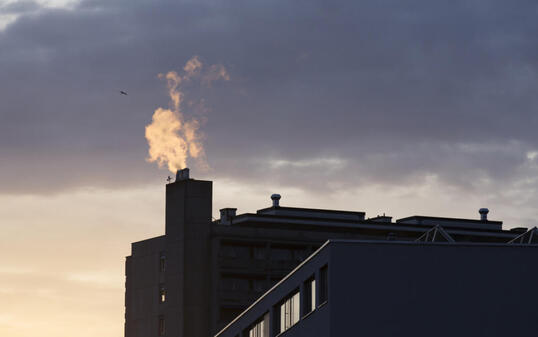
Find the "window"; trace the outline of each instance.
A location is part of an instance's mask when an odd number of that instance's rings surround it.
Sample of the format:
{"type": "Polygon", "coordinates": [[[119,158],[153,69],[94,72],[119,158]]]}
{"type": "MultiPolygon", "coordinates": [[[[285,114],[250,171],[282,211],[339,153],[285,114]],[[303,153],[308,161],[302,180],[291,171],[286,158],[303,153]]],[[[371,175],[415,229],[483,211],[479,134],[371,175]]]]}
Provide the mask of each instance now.
{"type": "Polygon", "coordinates": [[[160,257],[160,261],[159,268],[160,272],[164,272],[166,269],[166,257],[164,253],[165,252],[161,252],[160,257]]]}
{"type": "Polygon", "coordinates": [[[309,255],[307,250],[303,249],[294,249],[293,252],[293,256],[295,260],[301,262],[305,260],[309,255]]]}
{"type": "Polygon", "coordinates": [[[253,290],[257,292],[262,292],[267,289],[267,285],[266,287],[267,281],[264,279],[254,279],[253,282],[253,290]]]}
{"type": "Polygon", "coordinates": [[[261,260],[265,260],[266,258],[266,248],[263,246],[256,246],[254,247],[253,248],[253,257],[256,259],[261,260]]]}
{"type": "Polygon", "coordinates": [[[298,291],[292,295],[287,299],[280,305],[280,333],[284,332],[292,326],[299,321],[300,296],[298,291]]]}
{"type": "Polygon", "coordinates": [[[328,300],[328,266],[326,265],[320,269],[320,274],[319,287],[320,285],[319,299],[320,305],[328,300]]]}
{"type": "Polygon", "coordinates": [[[269,313],[266,313],[262,319],[261,319],[252,326],[248,331],[248,337],[269,337],[269,313]]]}
{"type": "Polygon", "coordinates": [[[248,246],[238,244],[230,243],[223,243],[219,251],[219,256],[223,258],[230,259],[237,259],[250,258],[251,254],[251,248],[248,246]]]}
{"type": "Polygon", "coordinates": [[[159,336],[164,336],[165,334],[165,321],[164,316],[159,316],[159,331],[158,329],[159,336]]]}
{"type": "Polygon", "coordinates": [[[271,252],[271,258],[272,260],[281,261],[288,261],[292,259],[292,250],[285,248],[273,248],[271,252]]]}
{"type": "Polygon", "coordinates": [[[221,281],[221,289],[225,290],[238,291],[247,291],[251,288],[249,279],[234,275],[223,275],[221,281]]]}
{"type": "Polygon", "coordinates": [[[159,299],[160,303],[164,303],[166,300],[166,290],[164,286],[165,285],[160,285],[159,290],[159,299]]]}
{"type": "Polygon", "coordinates": [[[223,326],[227,324],[237,317],[237,316],[243,312],[242,308],[230,307],[221,307],[219,313],[219,324],[223,324],[221,325],[223,326]]]}
{"type": "Polygon", "coordinates": [[[304,291],[303,302],[304,314],[308,314],[316,308],[316,283],[314,278],[312,276],[312,278],[306,281],[304,285],[304,291]]]}

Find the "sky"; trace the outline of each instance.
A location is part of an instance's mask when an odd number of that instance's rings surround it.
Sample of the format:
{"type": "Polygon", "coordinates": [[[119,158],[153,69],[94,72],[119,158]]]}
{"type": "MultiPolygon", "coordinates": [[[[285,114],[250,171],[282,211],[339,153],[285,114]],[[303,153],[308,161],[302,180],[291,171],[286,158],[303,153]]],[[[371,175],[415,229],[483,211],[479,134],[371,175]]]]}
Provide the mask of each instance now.
{"type": "Polygon", "coordinates": [[[164,187],[169,169],[150,161],[146,130],[158,108],[179,113],[183,121],[196,121],[196,140],[203,149],[202,158],[187,153],[186,163],[191,169],[191,177],[214,181],[214,217],[222,207],[237,207],[240,214],[269,206],[271,193],[281,193],[281,205],[365,211],[367,217],[385,213],[396,218],[415,215],[479,218],[478,208],[489,207],[491,219],[504,221],[504,228],[536,226],[538,195],[538,4],[534,1],[475,0],[287,1],[141,0],[0,1],[0,335],[10,337],[123,336],[124,257],[130,254],[130,243],[164,233],[164,187]],[[174,107],[165,73],[181,75],[181,108],[174,107]],[[191,78],[184,65],[195,57],[204,67],[191,78]],[[213,69],[225,69],[227,76],[207,78],[213,69]]]}

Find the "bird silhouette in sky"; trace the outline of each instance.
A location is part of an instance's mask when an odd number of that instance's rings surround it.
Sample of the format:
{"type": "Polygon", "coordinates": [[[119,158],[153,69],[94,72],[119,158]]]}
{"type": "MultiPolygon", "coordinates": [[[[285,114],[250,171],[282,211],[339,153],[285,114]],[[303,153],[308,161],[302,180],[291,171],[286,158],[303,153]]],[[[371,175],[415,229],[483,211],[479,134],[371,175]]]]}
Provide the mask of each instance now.
{"type": "Polygon", "coordinates": [[[127,92],[123,91],[120,91],[120,94],[124,95],[128,95],[127,92]]]}

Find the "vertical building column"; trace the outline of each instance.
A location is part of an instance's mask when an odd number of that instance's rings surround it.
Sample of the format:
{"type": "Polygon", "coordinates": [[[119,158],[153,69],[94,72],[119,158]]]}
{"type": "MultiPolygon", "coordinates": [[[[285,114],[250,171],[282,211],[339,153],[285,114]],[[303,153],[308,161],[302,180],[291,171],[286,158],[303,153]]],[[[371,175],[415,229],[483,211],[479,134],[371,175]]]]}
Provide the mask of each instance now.
{"type": "Polygon", "coordinates": [[[317,269],[315,273],[315,281],[316,285],[315,293],[316,309],[320,304],[320,287],[321,289],[320,282],[320,269],[317,269]]]}
{"type": "Polygon", "coordinates": [[[212,238],[211,241],[211,282],[211,293],[210,297],[211,297],[213,301],[210,305],[211,331],[211,335],[215,335],[218,331],[218,323],[220,320],[220,314],[221,304],[220,299],[218,295],[218,287],[220,279],[218,264],[218,253],[220,249],[220,240],[217,238],[212,238]]]}
{"type": "Polygon", "coordinates": [[[301,281],[300,285],[299,304],[300,311],[299,314],[299,319],[301,319],[305,314],[305,296],[307,296],[309,295],[305,293],[305,286],[304,281],[301,281]]]}
{"type": "Polygon", "coordinates": [[[212,207],[212,181],[195,180],[186,178],[167,185],[166,190],[166,249],[168,255],[169,268],[166,273],[169,287],[173,284],[177,292],[170,300],[167,306],[167,314],[174,318],[167,327],[167,335],[174,336],[206,337],[211,335],[210,313],[211,277],[211,257],[210,234],[212,207]]]}
{"type": "Polygon", "coordinates": [[[278,333],[277,328],[278,330],[278,325],[277,320],[280,318],[276,315],[279,315],[279,313],[277,314],[275,306],[271,306],[270,310],[269,311],[269,318],[270,316],[269,323],[269,335],[272,337],[277,335],[278,333]]]}

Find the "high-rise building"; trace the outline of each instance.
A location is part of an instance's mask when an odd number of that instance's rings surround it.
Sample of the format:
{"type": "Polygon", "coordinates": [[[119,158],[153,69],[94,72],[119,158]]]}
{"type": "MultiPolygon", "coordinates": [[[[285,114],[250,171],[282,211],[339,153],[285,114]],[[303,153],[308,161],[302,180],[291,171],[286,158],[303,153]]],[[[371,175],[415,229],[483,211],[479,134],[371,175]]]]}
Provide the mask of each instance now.
{"type": "Polygon", "coordinates": [[[487,220],[487,209],[480,209],[481,219],[466,219],[414,216],[393,221],[390,216],[379,216],[367,219],[364,212],[285,207],[280,205],[280,195],[271,195],[272,204],[254,213],[236,214],[236,208],[220,209],[220,219],[212,221],[212,182],[192,179],[186,169],[178,172],[175,182],[166,185],[166,227],[164,235],[133,243],[131,255],[126,258],[125,337],[209,337],[215,334],[322,245],[329,239],[402,241],[423,241],[469,243],[505,243],[512,240],[537,240],[525,232],[526,228],[502,230],[502,222],[487,220]]]}

